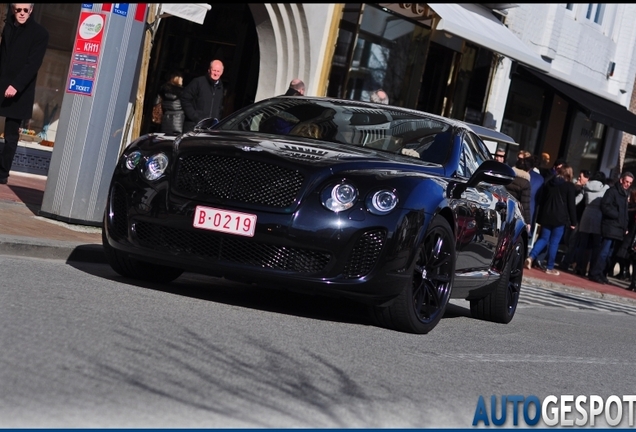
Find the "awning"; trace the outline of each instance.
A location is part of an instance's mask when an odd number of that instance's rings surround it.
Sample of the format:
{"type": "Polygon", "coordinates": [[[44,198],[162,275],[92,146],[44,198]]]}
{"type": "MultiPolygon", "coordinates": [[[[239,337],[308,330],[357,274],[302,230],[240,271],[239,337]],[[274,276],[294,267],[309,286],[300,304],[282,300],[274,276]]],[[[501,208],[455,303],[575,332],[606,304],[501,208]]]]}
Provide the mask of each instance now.
{"type": "Polygon", "coordinates": [[[636,136],[636,115],[623,106],[549,76],[545,74],[536,72],[526,68],[526,70],[550,86],[565,97],[579,105],[581,111],[590,119],[611,127],[636,136]]]}
{"type": "Polygon", "coordinates": [[[199,24],[203,24],[206,14],[212,7],[208,4],[188,4],[184,3],[182,4],[160,4],[159,16],[161,17],[165,14],[167,14],[191,21],[199,24]]]}
{"type": "Polygon", "coordinates": [[[483,47],[499,53],[524,64],[545,72],[549,71],[551,65],[542,59],[540,55],[534,52],[528,47],[504,25],[499,21],[486,9],[476,4],[427,3],[427,5],[442,18],[435,29],[442,30],[460,37],[483,47]]]}

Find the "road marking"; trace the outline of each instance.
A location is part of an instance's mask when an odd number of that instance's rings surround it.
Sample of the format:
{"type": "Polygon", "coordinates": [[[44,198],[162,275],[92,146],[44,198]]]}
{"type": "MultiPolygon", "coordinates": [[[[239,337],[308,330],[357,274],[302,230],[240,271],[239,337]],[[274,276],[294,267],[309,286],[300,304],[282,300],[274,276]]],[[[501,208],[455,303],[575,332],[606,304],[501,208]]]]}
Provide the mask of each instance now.
{"type": "Polygon", "coordinates": [[[595,298],[581,294],[570,292],[560,291],[528,285],[522,285],[519,300],[519,306],[536,306],[559,307],[568,309],[591,310],[605,312],[624,313],[629,315],[636,316],[636,305],[629,304],[601,298],[595,298]]]}

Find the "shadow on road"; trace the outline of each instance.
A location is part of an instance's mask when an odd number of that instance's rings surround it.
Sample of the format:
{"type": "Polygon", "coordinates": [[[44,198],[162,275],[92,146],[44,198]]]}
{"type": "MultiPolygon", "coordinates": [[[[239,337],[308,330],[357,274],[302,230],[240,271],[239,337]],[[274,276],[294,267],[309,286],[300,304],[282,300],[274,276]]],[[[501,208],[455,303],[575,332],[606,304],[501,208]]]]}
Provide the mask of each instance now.
{"type": "MultiPolygon", "coordinates": [[[[348,299],[301,293],[282,287],[278,289],[231,281],[226,279],[186,272],[173,282],[164,284],[141,281],[122,277],[112,270],[108,264],[99,264],[68,260],[67,264],[89,274],[125,284],[181,296],[246,308],[307,318],[343,323],[373,326],[373,322],[369,316],[368,308],[364,305],[348,299]]],[[[453,304],[449,304],[443,319],[470,317],[470,309],[453,304]]]]}

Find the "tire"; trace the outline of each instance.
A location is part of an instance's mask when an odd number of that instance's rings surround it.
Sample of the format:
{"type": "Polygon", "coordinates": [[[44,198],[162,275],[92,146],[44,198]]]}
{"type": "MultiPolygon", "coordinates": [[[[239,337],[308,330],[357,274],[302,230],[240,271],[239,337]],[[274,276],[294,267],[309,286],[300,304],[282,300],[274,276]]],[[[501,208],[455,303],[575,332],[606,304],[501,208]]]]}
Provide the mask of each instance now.
{"type": "Polygon", "coordinates": [[[512,253],[503,273],[499,281],[497,282],[495,290],[485,297],[477,300],[471,300],[470,305],[471,313],[472,317],[493,322],[507,324],[512,320],[515,314],[518,302],[523,275],[525,246],[523,241],[520,237],[514,245],[512,253]]]}
{"type": "Polygon", "coordinates": [[[105,227],[102,230],[102,242],[106,259],[114,271],[122,276],[133,279],[155,282],[168,283],[179,277],[185,270],[141,261],[130,258],[127,254],[123,253],[112,247],[109,243],[105,231],[105,227]]]}
{"type": "Polygon", "coordinates": [[[428,228],[423,241],[418,247],[412,267],[413,274],[410,284],[404,288],[400,295],[387,306],[373,308],[373,316],[379,325],[400,331],[419,334],[425,334],[431,331],[439,322],[443,316],[450,299],[455,270],[455,238],[448,222],[443,217],[439,216],[433,219],[428,228]]]}

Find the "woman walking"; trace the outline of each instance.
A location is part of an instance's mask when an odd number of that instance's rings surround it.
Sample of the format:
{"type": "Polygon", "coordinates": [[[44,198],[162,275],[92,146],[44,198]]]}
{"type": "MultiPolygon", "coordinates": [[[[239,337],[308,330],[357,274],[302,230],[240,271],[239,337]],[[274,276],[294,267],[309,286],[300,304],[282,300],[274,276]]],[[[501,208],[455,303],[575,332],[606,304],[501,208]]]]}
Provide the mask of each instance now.
{"type": "Polygon", "coordinates": [[[603,196],[609,187],[606,183],[606,176],[601,170],[593,174],[590,179],[582,189],[585,206],[579,225],[579,249],[575,258],[576,262],[574,273],[586,278],[588,266],[591,262],[595,262],[599,254],[602,238],[601,231],[602,213],[600,208],[600,204],[603,196]]]}
{"type": "Polygon", "coordinates": [[[567,225],[574,229],[577,223],[576,215],[575,198],[577,191],[572,181],[573,173],[572,169],[568,164],[563,164],[556,169],[556,174],[546,180],[543,188],[539,205],[539,211],[537,223],[541,225],[540,235],[525,262],[525,267],[530,269],[534,260],[547,246],[547,263],[545,273],[552,275],[557,275],[561,273],[554,268],[558,247],[567,225]]]}

